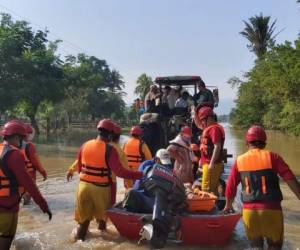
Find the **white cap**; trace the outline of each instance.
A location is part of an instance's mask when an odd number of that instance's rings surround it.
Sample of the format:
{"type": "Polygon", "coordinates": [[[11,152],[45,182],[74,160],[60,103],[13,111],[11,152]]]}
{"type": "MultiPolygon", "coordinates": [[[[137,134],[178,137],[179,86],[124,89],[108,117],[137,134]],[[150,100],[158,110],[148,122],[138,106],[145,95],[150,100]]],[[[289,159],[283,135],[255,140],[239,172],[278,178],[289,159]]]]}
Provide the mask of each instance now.
{"type": "Polygon", "coordinates": [[[156,153],[156,157],[159,158],[162,164],[165,165],[171,164],[171,161],[169,153],[166,149],[159,149],[156,153]]]}

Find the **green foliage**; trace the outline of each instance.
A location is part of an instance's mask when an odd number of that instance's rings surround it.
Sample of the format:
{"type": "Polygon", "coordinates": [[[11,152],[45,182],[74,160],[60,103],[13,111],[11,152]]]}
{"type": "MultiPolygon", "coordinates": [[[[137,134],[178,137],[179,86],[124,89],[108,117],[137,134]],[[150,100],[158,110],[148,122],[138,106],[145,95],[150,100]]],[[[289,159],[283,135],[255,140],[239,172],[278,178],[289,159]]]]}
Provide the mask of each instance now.
{"type": "Polygon", "coordinates": [[[246,38],[250,43],[247,47],[251,50],[250,51],[255,53],[258,58],[260,60],[267,50],[269,48],[275,43],[275,37],[274,35],[276,20],[270,24],[270,16],[263,16],[262,13],[260,15],[256,15],[253,17],[249,18],[249,22],[244,21],[245,27],[243,31],[239,33],[246,38]]]}
{"type": "Polygon", "coordinates": [[[288,42],[275,46],[265,54],[262,60],[256,61],[254,68],[247,74],[247,81],[243,82],[239,85],[238,96],[236,108],[231,115],[231,120],[235,126],[247,127],[254,123],[262,124],[266,127],[272,129],[278,129],[295,134],[300,135],[300,110],[299,112],[300,99],[300,38],[293,44],[288,42]]]}
{"type": "Polygon", "coordinates": [[[48,31],[37,30],[35,33],[26,21],[13,21],[8,14],[2,14],[0,22],[0,111],[10,117],[29,118],[37,133],[39,133],[38,122],[45,125],[48,133],[50,129],[49,127],[54,121],[56,129],[58,123],[64,124],[73,120],[82,119],[86,120],[107,117],[113,117],[121,120],[124,115],[125,104],[122,98],[124,94],[123,90],[124,86],[123,78],[117,70],[111,70],[105,60],[98,59],[97,57],[80,54],[76,56],[70,55],[63,61],[55,54],[60,41],[51,42],[47,40],[48,31]]]}

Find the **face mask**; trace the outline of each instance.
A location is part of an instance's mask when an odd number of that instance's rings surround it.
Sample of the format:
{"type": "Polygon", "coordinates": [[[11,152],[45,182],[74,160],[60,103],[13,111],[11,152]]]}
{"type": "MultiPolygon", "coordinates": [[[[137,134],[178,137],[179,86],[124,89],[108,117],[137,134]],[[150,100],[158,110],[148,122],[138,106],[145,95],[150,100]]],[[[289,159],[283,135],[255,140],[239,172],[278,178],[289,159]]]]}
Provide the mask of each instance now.
{"type": "Polygon", "coordinates": [[[28,136],[28,140],[31,141],[32,141],[35,135],[34,131],[33,133],[29,134],[28,136]]]}

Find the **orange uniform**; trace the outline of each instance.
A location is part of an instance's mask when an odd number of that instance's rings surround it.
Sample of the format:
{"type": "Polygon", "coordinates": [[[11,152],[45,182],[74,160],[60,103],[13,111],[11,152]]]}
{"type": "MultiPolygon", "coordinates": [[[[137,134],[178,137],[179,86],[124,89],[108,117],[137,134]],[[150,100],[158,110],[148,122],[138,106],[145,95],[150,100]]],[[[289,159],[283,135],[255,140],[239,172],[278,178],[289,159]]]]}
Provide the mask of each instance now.
{"type": "Polygon", "coordinates": [[[24,142],[23,140],[21,151],[24,156],[25,160],[26,167],[27,171],[34,181],[36,180],[36,171],[37,171],[45,178],[47,177],[46,172],[44,168],[42,166],[36,151],[34,144],[31,142],[24,142]]]}
{"type": "Polygon", "coordinates": [[[82,150],[82,158],[81,160],[82,166],[80,174],[80,180],[87,182],[92,183],[98,186],[109,186],[111,183],[111,172],[107,165],[107,162],[111,148],[111,146],[101,140],[89,140],[84,146],[82,150]]]}
{"type": "MultiPolygon", "coordinates": [[[[140,165],[143,161],[152,159],[152,155],[147,145],[141,139],[132,137],[124,144],[123,149],[127,157],[129,170],[130,169],[136,171],[137,171],[140,165]]],[[[126,180],[125,178],[124,183],[125,188],[132,188],[134,183],[130,180],[126,180]]]]}

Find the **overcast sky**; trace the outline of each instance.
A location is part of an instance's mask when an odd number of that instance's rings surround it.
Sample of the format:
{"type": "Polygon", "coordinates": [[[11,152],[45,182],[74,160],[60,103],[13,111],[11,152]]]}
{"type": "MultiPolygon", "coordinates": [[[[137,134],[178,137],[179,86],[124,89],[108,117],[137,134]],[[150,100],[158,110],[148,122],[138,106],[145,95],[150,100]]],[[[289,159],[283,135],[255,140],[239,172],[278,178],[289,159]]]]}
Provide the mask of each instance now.
{"type": "Polygon", "coordinates": [[[47,27],[50,32],[49,38],[53,40],[59,38],[65,41],[61,45],[60,53],[76,54],[82,52],[96,56],[107,61],[111,68],[117,69],[124,78],[127,94],[126,101],[130,102],[135,98],[133,94],[136,80],[140,74],[145,73],[152,77],[168,75],[200,75],[208,85],[217,85],[223,105],[222,112],[227,113],[232,106],[236,93],[226,83],[231,76],[242,76],[253,64],[255,57],[246,47],[247,41],[238,34],[244,27],[242,20],[246,20],[253,15],[261,13],[272,16],[273,20],[277,19],[277,31],[284,29],[277,37],[277,42],[288,40],[292,41],[297,38],[300,28],[300,5],[294,0],[251,0],[246,1],[238,0],[150,0],[109,0],[105,1],[94,0],[0,0],[0,11],[9,13],[16,19],[27,19],[36,30],[47,27]]]}

